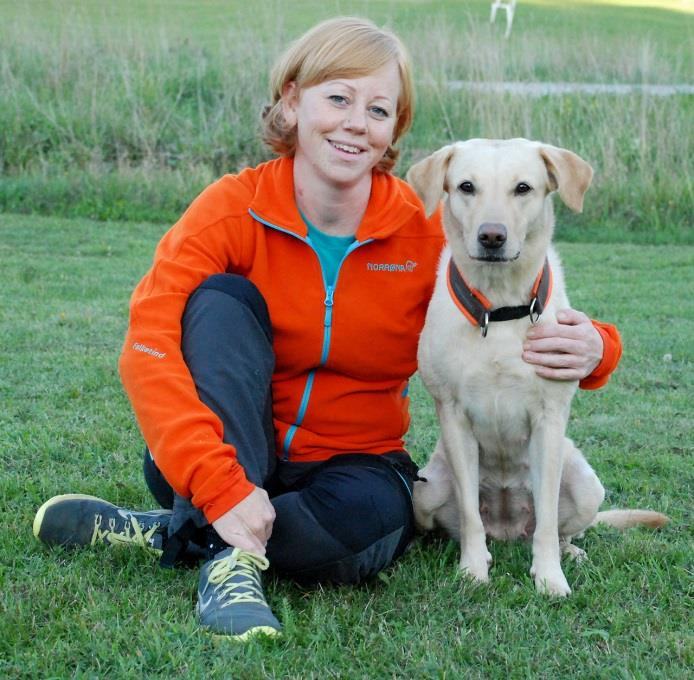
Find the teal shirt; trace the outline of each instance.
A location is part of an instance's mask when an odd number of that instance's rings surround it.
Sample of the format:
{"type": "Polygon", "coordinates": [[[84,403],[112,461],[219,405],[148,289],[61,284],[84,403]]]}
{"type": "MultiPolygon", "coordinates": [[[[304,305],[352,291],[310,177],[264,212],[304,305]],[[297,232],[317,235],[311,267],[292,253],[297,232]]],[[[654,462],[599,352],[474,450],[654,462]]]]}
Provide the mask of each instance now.
{"type": "Polygon", "coordinates": [[[356,240],[354,236],[336,236],[327,234],[321,231],[317,228],[302,214],[301,215],[308,228],[308,240],[317,252],[325,277],[327,286],[334,286],[338,271],[338,267],[350,245],[356,240]]]}

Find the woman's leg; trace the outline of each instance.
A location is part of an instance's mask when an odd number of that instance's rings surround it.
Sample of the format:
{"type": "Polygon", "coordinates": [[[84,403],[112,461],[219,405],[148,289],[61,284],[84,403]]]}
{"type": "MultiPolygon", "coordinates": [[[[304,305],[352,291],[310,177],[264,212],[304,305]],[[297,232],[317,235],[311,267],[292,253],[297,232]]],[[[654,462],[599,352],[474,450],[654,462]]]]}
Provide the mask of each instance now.
{"type": "Polygon", "coordinates": [[[415,535],[411,491],[417,469],[405,453],[394,453],[386,457],[364,454],[336,456],[310,473],[291,490],[272,499],[277,515],[267,549],[271,564],[279,571],[299,581],[328,581],[340,583],[357,583],[374,576],[400,555],[415,535]]]}
{"type": "Polygon", "coordinates": [[[174,491],[157,467],[148,448],[146,446],[143,463],[143,472],[145,481],[150,491],[161,507],[172,510],[174,501],[174,491]]]}
{"type": "MultiPolygon", "coordinates": [[[[272,420],[271,379],[274,366],[271,325],[265,301],[255,285],[243,277],[229,274],[219,274],[206,279],[190,296],[182,318],[182,353],[197,389],[200,400],[218,416],[223,424],[223,440],[235,447],[238,461],[249,480],[259,487],[265,486],[275,471],[274,436],[272,420]]],[[[161,504],[174,508],[169,528],[169,540],[162,562],[169,567],[178,558],[189,540],[205,544],[212,555],[226,546],[208,524],[202,512],[194,507],[189,500],[174,493],[146,450],[144,464],[145,478],[152,493],[161,504]]]]}
{"type": "MultiPolygon", "coordinates": [[[[173,509],[145,513],[124,509],[94,497],[69,495],[52,498],[40,508],[34,522],[34,534],[48,544],[87,545],[99,542],[111,545],[129,543],[163,552],[162,564],[171,564],[186,550],[189,537],[198,542],[195,556],[207,559],[200,576],[198,611],[202,625],[215,633],[242,639],[257,632],[275,634],[280,627],[265,601],[260,581],[260,571],[267,569],[267,559],[225,545],[208,524],[202,512],[192,506],[190,500],[174,493],[147,452],[145,462],[145,479],[160,504],[173,509]]],[[[224,440],[235,445],[238,460],[250,482],[262,487],[273,474],[275,465],[271,394],[271,381],[274,364],[269,316],[264,300],[255,286],[243,277],[225,274],[212,276],[201,284],[190,297],[182,319],[182,351],[202,401],[221,418],[224,428],[224,440]]]]}
{"type": "Polygon", "coordinates": [[[218,274],[207,279],[191,294],[182,319],[182,349],[184,358],[194,380],[200,399],[222,420],[224,428],[224,441],[235,445],[238,460],[250,481],[261,487],[275,470],[274,434],[272,418],[271,380],[274,367],[274,354],[272,348],[272,331],[266,303],[255,285],[243,277],[229,274],[218,274]]]}
{"type": "MultiPolygon", "coordinates": [[[[235,446],[237,458],[249,481],[260,487],[265,486],[275,471],[274,438],[272,415],[271,383],[274,364],[270,319],[265,302],[257,288],[245,278],[227,273],[209,277],[191,294],[182,318],[182,352],[200,398],[223,422],[223,440],[235,446]]],[[[174,493],[172,517],[162,563],[171,565],[184,551],[201,544],[203,557],[207,559],[201,571],[198,592],[198,613],[201,625],[213,633],[243,639],[256,633],[275,634],[281,626],[266,603],[262,588],[260,572],[268,567],[266,559],[226,545],[208,523],[203,513],[192,505],[189,499],[174,493]]],[[[169,501],[157,475],[146,476],[151,489],[157,499],[169,501]]]]}

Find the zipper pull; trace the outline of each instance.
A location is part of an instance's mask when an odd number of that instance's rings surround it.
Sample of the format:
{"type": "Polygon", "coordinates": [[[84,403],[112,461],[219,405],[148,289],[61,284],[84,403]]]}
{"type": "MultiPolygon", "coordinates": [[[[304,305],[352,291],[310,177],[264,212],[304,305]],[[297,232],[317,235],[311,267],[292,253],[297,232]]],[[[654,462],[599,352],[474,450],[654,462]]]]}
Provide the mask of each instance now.
{"type": "Polygon", "coordinates": [[[331,285],[326,288],[326,296],[324,302],[326,309],[326,313],[324,321],[324,327],[331,327],[333,301],[334,289],[331,285]]]}
{"type": "Polygon", "coordinates": [[[333,305],[333,301],[334,289],[332,286],[328,286],[326,290],[326,297],[324,301],[325,306],[328,307],[332,307],[333,305]]]}

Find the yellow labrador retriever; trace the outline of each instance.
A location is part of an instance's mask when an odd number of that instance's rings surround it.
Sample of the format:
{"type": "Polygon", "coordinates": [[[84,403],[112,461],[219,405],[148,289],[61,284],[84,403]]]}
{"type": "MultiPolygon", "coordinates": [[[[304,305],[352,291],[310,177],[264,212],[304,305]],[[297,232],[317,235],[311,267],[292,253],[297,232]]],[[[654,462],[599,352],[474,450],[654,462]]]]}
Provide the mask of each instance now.
{"type": "Polygon", "coordinates": [[[412,167],[406,176],[431,214],[444,196],[443,221],[448,244],[442,255],[436,285],[419,346],[419,371],[435,402],[442,435],[422,476],[429,481],[416,483],[414,495],[416,520],[420,529],[443,528],[461,543],[460,569],[479,581],[487,581],[491,556],[487,549],[485,535],[508,540],[533,534],[531,575],[539,592],[562,597],[571,592],[560,565],[560,551],[582,559],[586,554],[571,544],[571,538],[599,521],[625,528],[639,523],[661,526],[667,518],[647,511],[597,511],[604,498],[604,489],[590,465],[565,433],[572,398],[578,383],[543,379],[521,358],[523,341],[530,324],[556,320],[556,311],[569,307],[560,262],[551,244],[554,222],[551,195],[555,190],[570,209],[580,212],[593,175],[591,166],[571,151],[523,139],[503,140],[475,139],[446,146],[412,167]]]}

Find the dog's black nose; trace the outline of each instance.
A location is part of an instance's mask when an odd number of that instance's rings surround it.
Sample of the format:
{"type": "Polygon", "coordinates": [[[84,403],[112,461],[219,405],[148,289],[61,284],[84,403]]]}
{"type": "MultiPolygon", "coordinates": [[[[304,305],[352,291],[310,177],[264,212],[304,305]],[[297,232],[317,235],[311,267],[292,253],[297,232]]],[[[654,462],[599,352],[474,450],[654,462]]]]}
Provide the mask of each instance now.
{"type": "Polygon", "coordinates": [[[507,230],[504,224],[496,223],[484,223],[479,227],[478,234],[478,242],[484,247],[490,249],[497,249],[503,246],[507,238],[507,230]]]}

